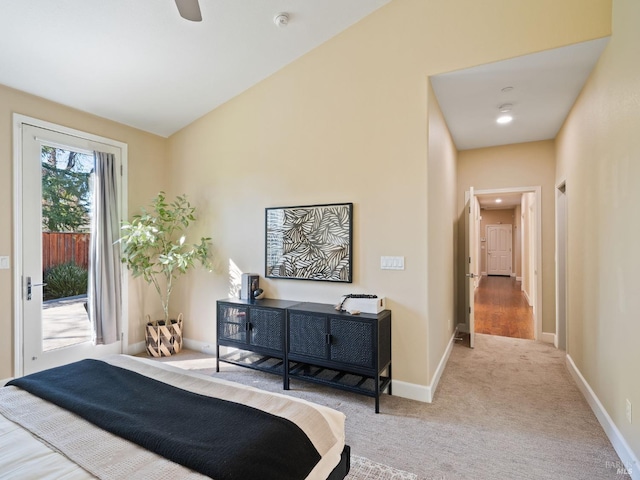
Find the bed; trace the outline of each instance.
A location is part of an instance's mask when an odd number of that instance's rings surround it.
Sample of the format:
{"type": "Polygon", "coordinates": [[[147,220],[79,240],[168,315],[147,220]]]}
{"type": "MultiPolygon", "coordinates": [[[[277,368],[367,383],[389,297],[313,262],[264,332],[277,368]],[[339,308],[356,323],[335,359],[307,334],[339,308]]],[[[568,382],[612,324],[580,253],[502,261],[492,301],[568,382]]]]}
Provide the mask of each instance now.
{"type": "Polygon", "coordinates": [[[219,480],[250,478],[307,479],[343,479],[349,471],[349,447],[345,444],[344,415],[332,409],[301,400],[190,372],[144,358],[117,355],[101,360],[86,360],[13,380],[0,389],[0,478],[77,480],[92,478],[111,479],[134,478],[175,479],[215,478],[219,480]]]}

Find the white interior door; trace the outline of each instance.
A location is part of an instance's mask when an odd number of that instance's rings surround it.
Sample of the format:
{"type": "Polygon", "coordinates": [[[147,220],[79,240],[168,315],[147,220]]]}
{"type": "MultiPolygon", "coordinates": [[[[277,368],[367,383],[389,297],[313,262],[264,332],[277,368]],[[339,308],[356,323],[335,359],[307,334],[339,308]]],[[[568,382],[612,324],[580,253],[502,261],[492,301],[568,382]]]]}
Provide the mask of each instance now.
{"type": "Polygon", "coordinates": [[[475,340],[474,303],[474,298],[477,274],[477,264],[476,259],[477,253],[476,230],[476,201],[473,187],[470,187],[469,194],[465,207],[466,211],[465,221],[466,233],[465,251],[467,260],[465,270],[467,278],[465,284],[466,323],[468,324],[470,339],[470,348],[474,348],[475,340]]]}
{"type": "MultiPolygon", "coordinates": [[[[20,192],[16,194],[21,206],[19,210],[20,223],[17,227],[21,256],[18,274],[21,278],[20,307],[19,320],[21,328],[16,337],[21,339],[21,365],[16,368],[16,375],[27,374],[86,358],[96,358],[104,355],[121,352],[121,341],[105,346],[95,346],[92,342],[92,329],[82,296],[63,297],[51,302],[44,302],[43,255],[43,203],[43,176],[48,171],[43,162],[43,148],[54,148],[79,155],[84,154],[93,158],[93,150],[107,151],[111,150],[122,158],[118,149],[67,134],[22,123],[21,141],[20,192]]],[[[61,196],[48,203],[66,203],[68,199],[61,196]]]]}
{"type": "Polygon", "coordinates": [[[503,275],[510,276],[512,272],[512,225],[500,224],[502,225],[487,225],[487,275],[503,275]]]}

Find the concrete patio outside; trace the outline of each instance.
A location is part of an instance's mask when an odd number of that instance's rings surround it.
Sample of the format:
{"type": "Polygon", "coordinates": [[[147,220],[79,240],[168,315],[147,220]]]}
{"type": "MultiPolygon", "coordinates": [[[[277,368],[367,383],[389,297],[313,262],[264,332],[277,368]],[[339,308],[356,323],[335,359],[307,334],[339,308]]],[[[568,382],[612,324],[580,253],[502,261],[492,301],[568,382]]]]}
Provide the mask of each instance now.
{"type": "Polygon", "coordinates": [[[87,300],[86,295],[70,297],[43,302],[42,311],[43,343],[43,351],[47,351],[89,341],[91,340],[91,325],[84,305],[87,300]]]}

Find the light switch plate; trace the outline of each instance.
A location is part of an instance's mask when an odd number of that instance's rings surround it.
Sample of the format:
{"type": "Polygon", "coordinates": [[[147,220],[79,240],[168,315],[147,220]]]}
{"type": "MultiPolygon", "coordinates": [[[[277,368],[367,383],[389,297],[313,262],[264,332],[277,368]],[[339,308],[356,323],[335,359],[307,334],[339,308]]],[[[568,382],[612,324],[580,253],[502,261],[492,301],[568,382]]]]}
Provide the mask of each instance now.
{"type": "Polygon", "coordinates": [[[381,256],[381,269],[400,270],[404,270],[404,256],[381,256]]]}
{"type": "Polygon", "coordinates": [[[0,256],[0,269],[9,269],[10,267],[10,261],[9,256],[0,256]]]}

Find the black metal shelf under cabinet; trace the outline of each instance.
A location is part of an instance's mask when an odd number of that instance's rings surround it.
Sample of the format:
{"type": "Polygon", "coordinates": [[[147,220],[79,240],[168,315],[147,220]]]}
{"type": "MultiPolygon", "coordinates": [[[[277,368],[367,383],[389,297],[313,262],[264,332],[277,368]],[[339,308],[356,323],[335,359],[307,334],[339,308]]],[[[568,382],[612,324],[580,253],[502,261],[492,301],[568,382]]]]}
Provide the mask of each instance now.
{"type": "Polygon", "coordinates": [[[287,307],[294,306],[296,302],[269,299],[257,300],[230,299],[217,301],[217,331],[216,354],[216,371],[219,371],[219,362],[221,361],[280,375],[283,377],[283,383],[286,389],[286,335],[287,307]],[[233,351],[221,354],[220,347],[233,347],[233,351]]]}
{"type": "Polygon", "coordinates": [[[368,314],[352,315],[336,311],[332,305],[312,303],[301,303],[288,308],[288,334],[287,369],[284,389],[288,389],[289,379],[294,378],[330,386],[375,398],[375,412],[379,413],[379,396],[386,388],[391,395],[391,312],[386,310],[378,314],[368,314]]]}

